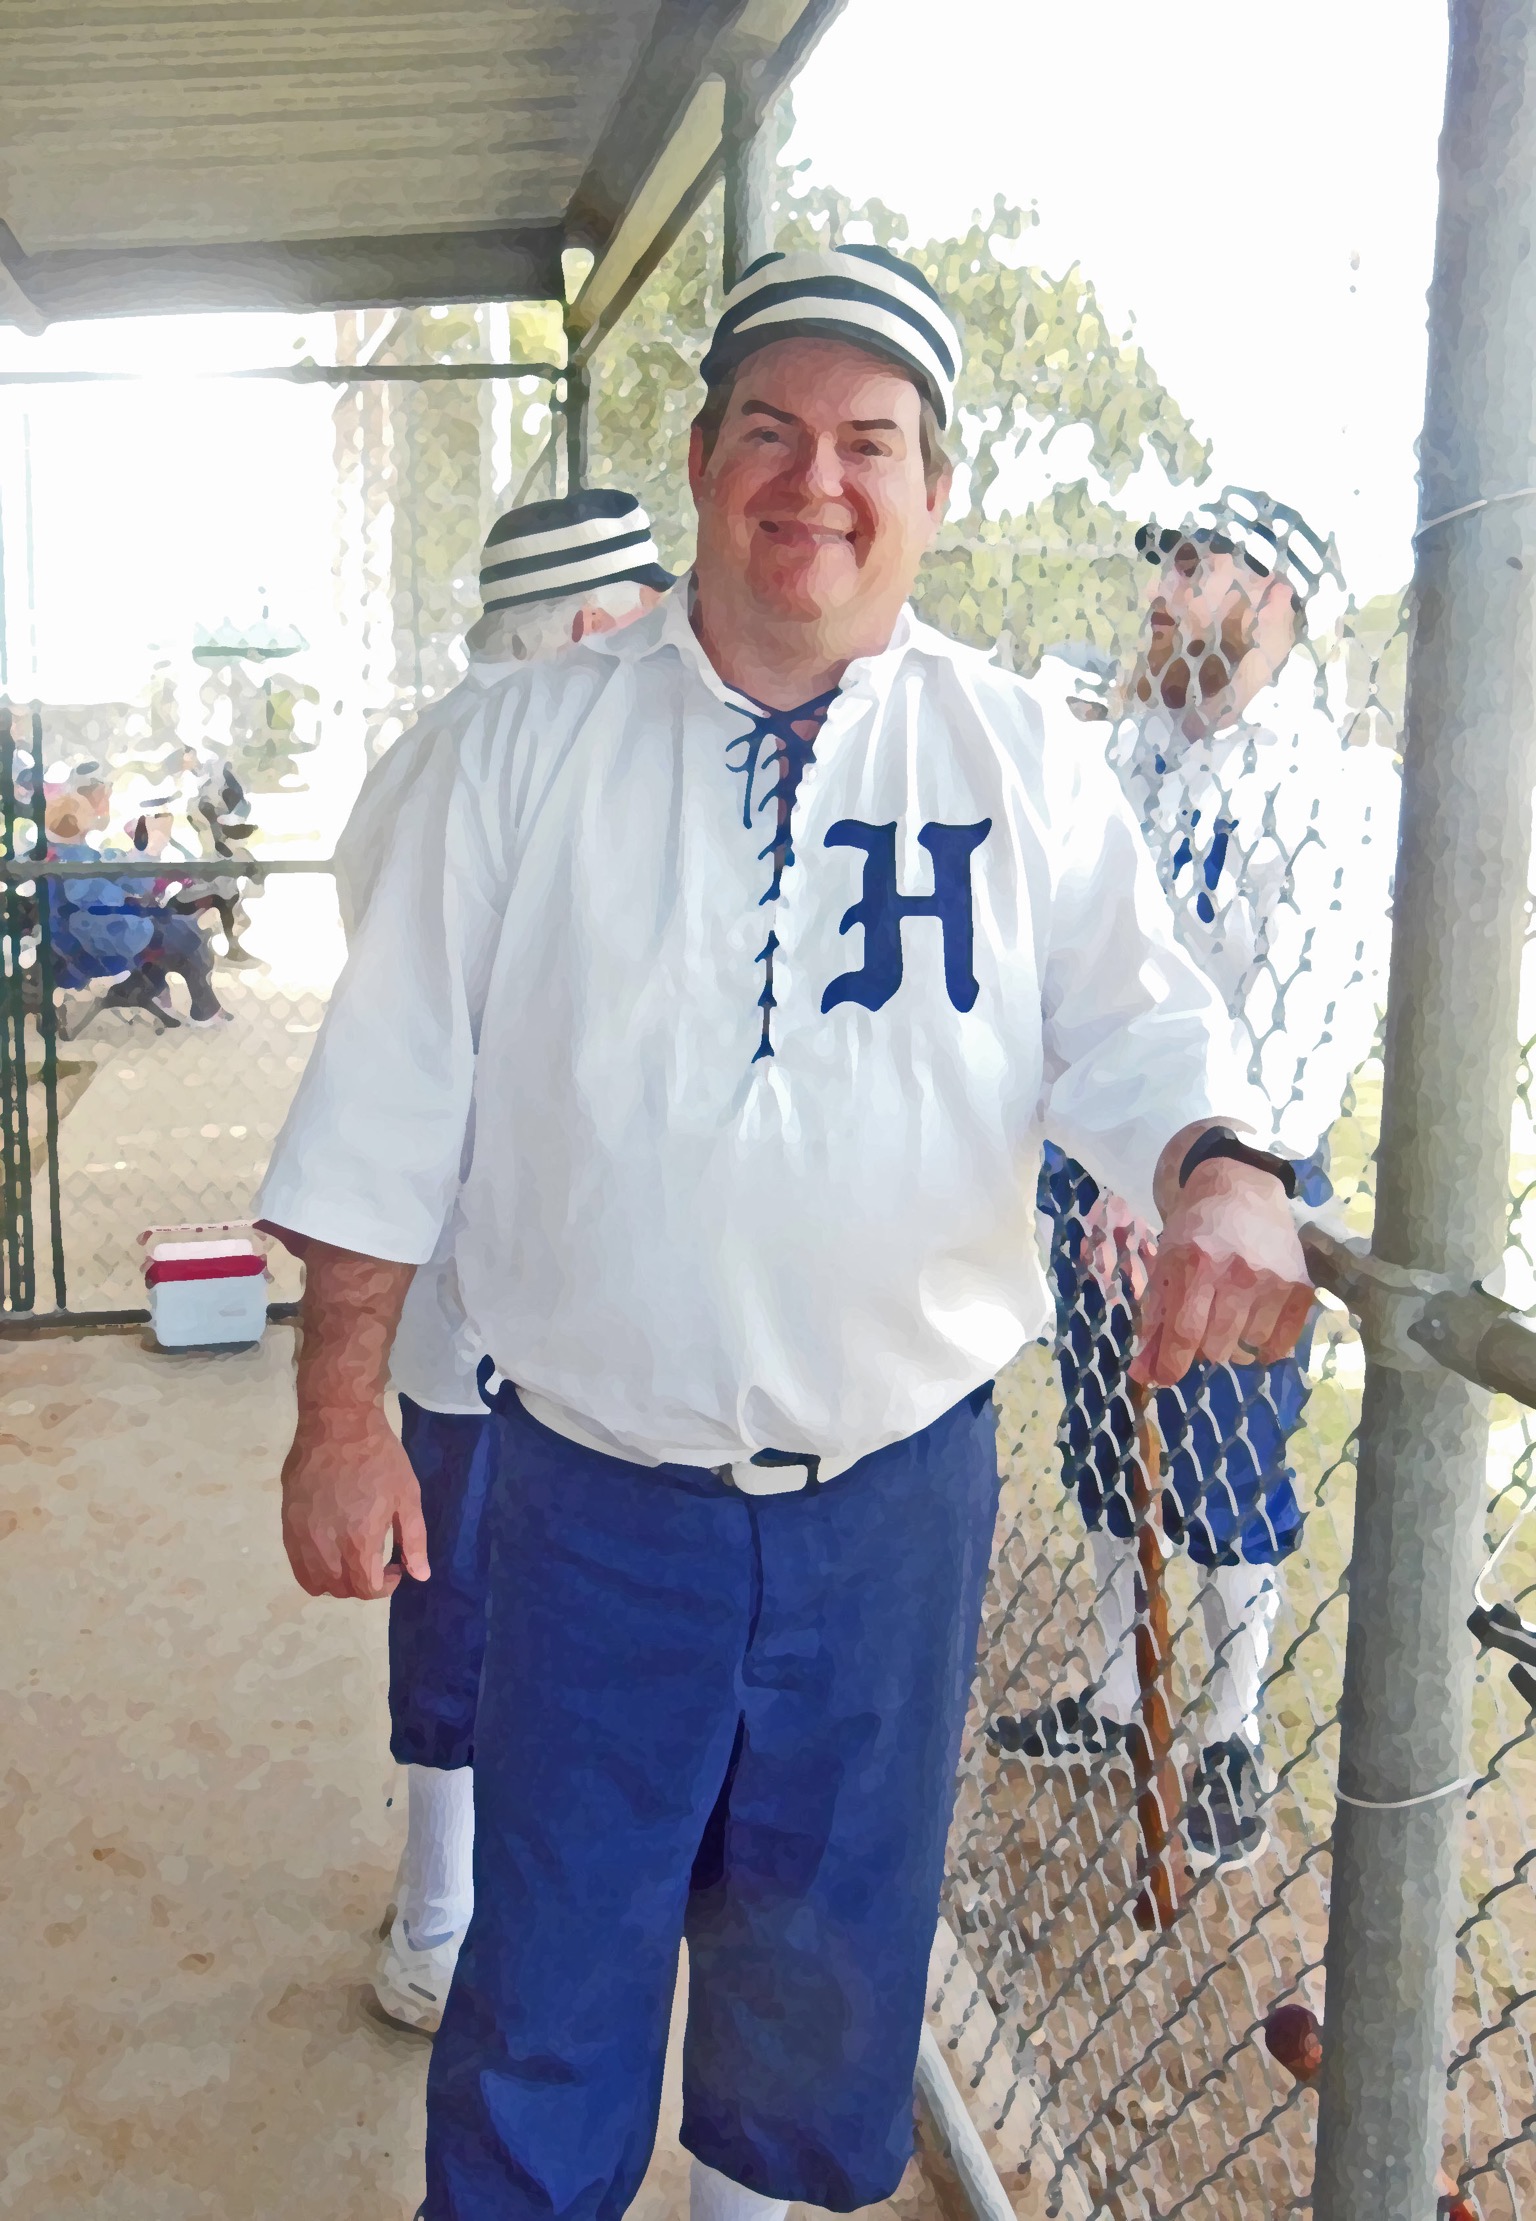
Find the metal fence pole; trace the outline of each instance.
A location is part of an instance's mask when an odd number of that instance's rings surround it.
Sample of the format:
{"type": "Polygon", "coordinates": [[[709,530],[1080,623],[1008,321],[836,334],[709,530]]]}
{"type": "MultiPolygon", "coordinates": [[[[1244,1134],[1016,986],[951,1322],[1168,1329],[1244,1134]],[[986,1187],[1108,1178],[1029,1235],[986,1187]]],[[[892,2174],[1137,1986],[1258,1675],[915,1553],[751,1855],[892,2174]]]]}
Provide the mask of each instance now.
{"type": "MultiPolygon", "coordinates": [[[[1536,497],[1536,261],[1530,237],[1536,198],[1536,0],[1452,0],[1421,493],[1374,1251],[1395,1265],[1465,1281],[1490,1272],[1504,1250],[1522,937],[1536,763],[1536,497]]],[[[1314,2215],[1322,2221],[1432,2221],[1444,2108],[1459,1840],[1474,1645],[1467,1632],[1488,1438],[1487,1397],[1386,1334],[1368,1346],[1344,1688],[1314,2215]]]]}
{"type": "MultiPolygon", "coordinates": [[[[45,1124],[45,1156],[54,1308],[63,1311],[67,1301],[67,1281],[62,1219],[62,1195],[59,1154],[58,1011],[55,994],[51,907],[47,885],[35,884],[37,923],[37,1024],[41,1047],[41,1078],[45,1124]]],[[[34,704],[31,722],[31,751],[33,763],[33,857],[46,857],[47,849],[44,728],[40,708],[34,704]]]]}
{"type": "Polygon", "coordinates": [[[564,374],[562,407],[565,457],[565,490],[569,495],[580,491],[586,484],[590,459],[590,420],[592,403],[590,373],[588,366],[573,361],[564,374]]]}
{"type": "MultiPolygon", "coordinates": [[[[35,1303],[35,1265],[26,1016],[26,975],[21,964],[25,937],[25,904],[20,885],[8,878],[0,889],[0,1309],[29,1312],[35,1303]]],[[[23,835],[15,784],[16,749],[9,705],[0,705],[0,855],[9,861],[22,852],[23,835]]],[[[33,765],[33,786],[41,785],[41,763],[33,765]]]]}

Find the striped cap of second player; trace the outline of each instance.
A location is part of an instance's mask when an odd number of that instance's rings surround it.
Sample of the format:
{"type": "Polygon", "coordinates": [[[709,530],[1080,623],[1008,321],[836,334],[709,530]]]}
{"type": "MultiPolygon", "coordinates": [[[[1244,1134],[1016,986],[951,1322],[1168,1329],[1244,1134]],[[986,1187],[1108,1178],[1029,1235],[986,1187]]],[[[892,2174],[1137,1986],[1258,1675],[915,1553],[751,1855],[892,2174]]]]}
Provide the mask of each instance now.
{"type": "Polygon", "coordinates": [[[1323,541],[1294,509],[1258,491],[1230,486],[1213,502],[1201,505],[1199,524],[1189,520],[1179,527],[1160,527],[1152,519],[1136,533],[1136,548],[1149,562],[1158,563],[1186,540],[1224,546],[1241,556],[1258,574],[1283,576],[1303,606],[1327,579],[1341,586],[1343,579],[1335,540],[1323,541]]]}
{"type": "Polygon", "coordinates": [[[480,585],[484,613],[539,602],[629,580],[664,591],[676,581],[660,564],[648,516],[634,495],[614,489],[591,489],[525,505],[504,514],[491,529],[481,558],[480,585]]]}
{"type": "Polygon", "coordinates": [[[728,296],[700,372],[711,386],[756,350],[783,338],[806,336],[842,338],[894,361],[913,375],[934,406],[942,428],[951,419],[962,354],[958,332],[938,293],[917,267],[878,245],[847,244],[822,249],[764,255],[751,265],[728,296]]]}

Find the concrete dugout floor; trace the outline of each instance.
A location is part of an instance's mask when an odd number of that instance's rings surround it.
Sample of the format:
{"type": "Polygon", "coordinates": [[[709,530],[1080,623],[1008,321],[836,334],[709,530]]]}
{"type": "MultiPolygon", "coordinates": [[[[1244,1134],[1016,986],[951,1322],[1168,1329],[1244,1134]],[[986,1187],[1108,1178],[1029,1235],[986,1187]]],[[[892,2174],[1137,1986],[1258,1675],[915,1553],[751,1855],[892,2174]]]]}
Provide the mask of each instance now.
{"type": "MultiPolygon", "coordinates": [[[[273,1329],[261,1350],[222,1356],[166,1356],[129,1335],[0,1343],[0,1598],[6,1695],[0,1809],[0,1926],[6,1938],[0,2041],[0,2216],[32,2221],[407,2221],[420,2194],[426,2043],[372,2017],[366,1979],[403,1832],[387,1745],[383,1611],[304,1598],[289,1576],[277,1533],[276,1480],[291,1420],[291,1333],[273,1329]]],[[[653,2171],[631,2214],[652,2221],[686,2212],[686,2165],[677,2145],[674,2073],[653,2171]]],[[[894,2221],[926,2221],[939,2210],[914,2168],[895,2202],[871,2211],[894,2221]]]]}

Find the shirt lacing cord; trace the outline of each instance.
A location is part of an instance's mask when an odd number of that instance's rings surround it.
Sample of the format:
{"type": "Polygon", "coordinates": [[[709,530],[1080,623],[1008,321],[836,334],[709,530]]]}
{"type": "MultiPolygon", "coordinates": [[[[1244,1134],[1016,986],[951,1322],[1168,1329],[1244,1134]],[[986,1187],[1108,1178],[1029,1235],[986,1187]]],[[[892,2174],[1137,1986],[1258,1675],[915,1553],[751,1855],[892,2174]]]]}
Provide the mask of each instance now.
{"type": "MultiPolygon", "coordinates": [[[[758,703],[740,712],[751,719],[748,730],[727,742],[727,757],[740,752],[730,768],[744,776],[743,826],[750,831],[757,815],[772,805],[775,810],[773,834],[758,860],[772,860],[770,885],[760,899],[760,905],[776,901],[781,893],[784,873],[794,862],[792,827],[793,814],[804,772],[814,759],[815,743],[838,688],[834,687],[800,705],[786,709],[772,709],[758,703]],[[772,759],[777,775],[775,786],[754,803],[754,787],[767,742],[773,742],[772,759]]],[[[770,1018],[774,1007],[774,957],[779,944],[772,928],[755,961],[764,965],[764,984],[757,1003],[763,1014],[761,1038],[752,1061],[773,1055],[770,1018]]]]}

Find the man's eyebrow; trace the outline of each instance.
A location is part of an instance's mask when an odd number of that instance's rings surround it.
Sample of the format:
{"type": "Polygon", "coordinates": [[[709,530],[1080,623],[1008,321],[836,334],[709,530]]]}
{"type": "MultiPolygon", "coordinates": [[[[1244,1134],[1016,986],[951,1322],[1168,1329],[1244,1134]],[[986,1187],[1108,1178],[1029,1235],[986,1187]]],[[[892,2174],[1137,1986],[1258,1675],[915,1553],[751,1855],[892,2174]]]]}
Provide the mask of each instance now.
{"type": "MultiPolygon", "coordinates": [[[[742,403],[740,412],[742,416],[759,413],[785,425],[798,426],[801,420],[789,412],[783,411],[760,399],[749,399],[742,403]]],[[[898,431],[900,427],[894,419],[868,419],[864,420],[850,420],[850,428],[855,432],[898,431]]]]}

